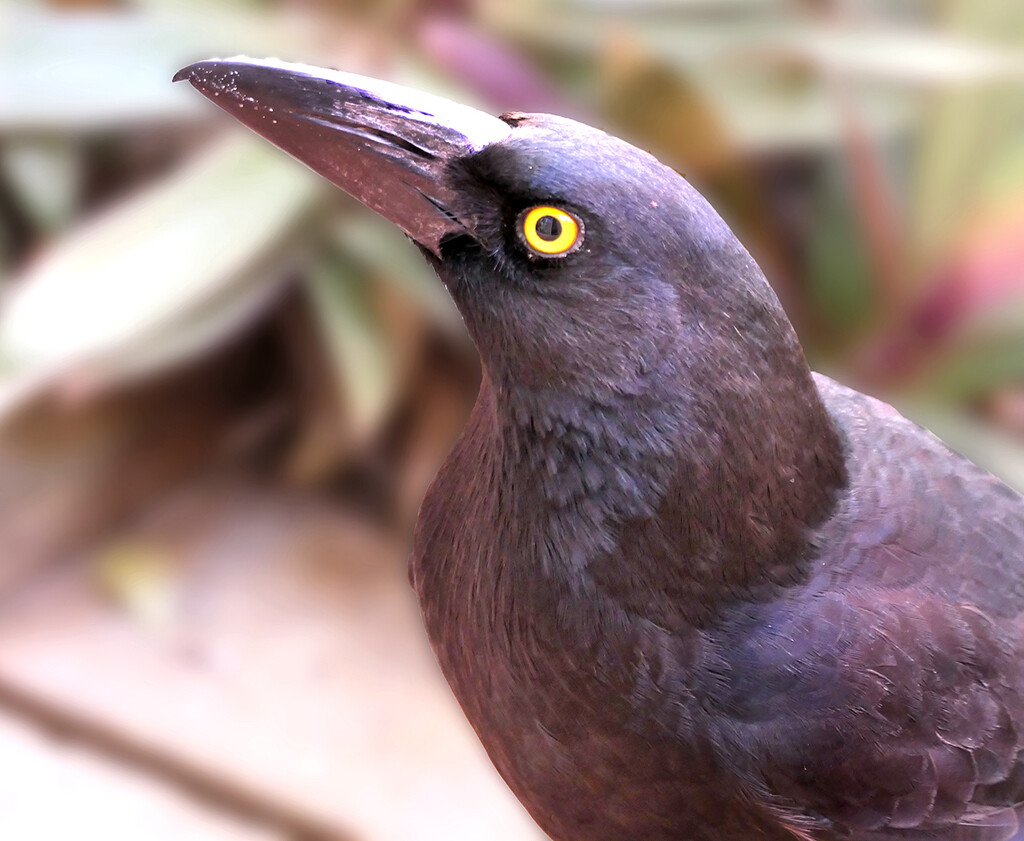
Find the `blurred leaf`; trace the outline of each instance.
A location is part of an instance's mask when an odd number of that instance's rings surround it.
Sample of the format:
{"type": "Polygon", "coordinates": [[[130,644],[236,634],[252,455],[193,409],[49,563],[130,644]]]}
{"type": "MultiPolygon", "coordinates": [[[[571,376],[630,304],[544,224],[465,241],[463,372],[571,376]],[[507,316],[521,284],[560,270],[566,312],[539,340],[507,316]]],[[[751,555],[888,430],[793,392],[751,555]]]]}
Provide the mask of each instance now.
{"type": "Polygon", "coordinates": [[[917,113],[916,86],[975,83],[996,78],[1024,78],[1024,54],[984,43],[968,41],[925,29],[819,23],[794,15],[786,4],[728,4],[711,15],[706,4],[688,3],[663,15],[636,14],[629,4],[549,3],[530,0],[514,4],[485,3],[484,20],[498,32],[555,54],[585,56],[597,62],[611,40],[626,37],[637,41],[651,61],[661,62],[703,90],[737,144],[748,149],[782,149],[834,143],[842,136],[827,78],[844,77],[861,87],[861,109],[872,132],[887,134],[907,128],[917,113]]]}
{"type": "Polygon", "coordinates": [[[326,342],[349,426],[355,439],[363,442],[378,429],[397,392],[398,379],[386,334],[373,309],[366,278],[344,259],[329,255],[315,266],[309,276],[309,288],[316,320],[326,342]]]}
{"type": "Polygon", "coordinates": [[[393,225],[375,214],[359,212],[346,216],[342,222],[335,226],[334,237],[341,252],[361,265],[372,269],[386,282],[392,284],[419,305],[436,325],[455,335],[465,337],[465,327],[453,302],[435,273],[423,258],[416,245],[393,225]]]}
{"type": "Polygon", "coordinates": [[[77,143],[65,137],[29,138],[12,139],[0,146],[0,162],[4,177],[26,213],[40,230],[51,233],[67,225],[78,206],[82,184],[83,171],[81,154],[77,143]]]}
{"type": "Polygon", "coordinates": [[[977,312],[957,325],[957,329],[941,346],[929,348],[930,353],[917,360],[918,371],[912,384],[905,384],[905,388],[914,394],[949,403],[963,403],[983,397],[992,390],[1024,381],[1024,296],[1002,300],[997,306],[977,312]]]}
{"type": "MultiPolygon", "coordinates": [[[[491,110],[541,112],[573,116],[577,109],[571,99],[558,94],[552,80],[545,77],[528,57],[505,41],[468,22],[446,16],[427,18],[419,28],[418,43],[428,61],[445,72],[448,77],[469,85],[474,92],[482,96],[491,110]]],[[[429,90],[439,90],[433,84],[429,90]]]]}
{"type": "Polygon", "coordinates": [[[764,67],[800,62],[831,73],[910,84],[968,82],[999,78],[1024,78],[1024,58],[1020,51],[977,40],[968,40],[934,28],[865,23],[846,17],[837,21],[794,14],[789,3],[687,3],[664,7],[665,14],[638,14],[633,2],[566,2],[553,4],[543,0],[527,0],[516,4],[484,3],[485,21],[508,34],[561,49],[590,51],[614,28],[643,40],[651,53],[685,70],[705,68],[710,64],[755,64],[764,67]]]}
{"type": "Polygon", "coordinates": [[[258,138],[239,133],[164,180],[65,237],[15,284],[0,313],[0,418],[41,387],[57,385],[72,391],[106,387],[142,373],[172,365],[218,340],[252,316],[280,284],[282,265],[293,255],[296,231],[317,206],[327,184],[258,138]]]}
{"type": "Polygon", "coordinates": [[[1024,124],[1024,84],[987,86],[976,90],[948,92],[936,102],[923,128],[915,190],[911,203],[908,261],[914,276],[924,283],[951,246],[959,241],[963,226],[969,222],[984,195],[989,201],[994,191],[1019,190],[1020,181],[1003,181],[1005,172],[1020,172],[1022,128],[1024,124]]]}
{"type": "MultiPolygon", "coordinates": [[[[1024,81],[1019,76],[1010,80],[990,80],[989,84],[966,90],[951,90],[935,101],[923,128],[916,191],[911,212],[909,266],[918,277],[937,271],[936,265],[946,256],[949,245],[958,246],[964,225],[969,223],[978,203],[991,203],[1007,195],[1020,194],[1024,169],[1021,140],[1024,129],[1024,81]]],[[[980,0],[970,3],[947,3],[940,8],[949,28],[997,43],[1012,43],[1018,60],[1024,53],[1024,4],[980,0]]]]}
{"type": "Polygon", "coordinates": [[[970,3],[950,2],[939,4],[937,8],[945,25],[949,28],[965,34],[1019,47],[1024,36],[1024,4],[1003,0],[976,0],[970,3]]]}
{"type": "MultiPolygon", "coordinates": [[[[1005,138],[1003,143],[997,144],[997,152],[986,162],[978,188],[978,203],[985,207],[1001,206],[1009,203],[1022,204],[1021,199],[1024,195],[1024,107],[1017,112],[1018,124],[1001,127],[1000,132],[1005,138]]],[[[1024,84],[1018,88],[1019,97],[1024,101],[1024,84]]]]}
{"type": "Polygon", "coordinates": [[[742,12],[776,8],[779,0],[563,0],[564,6],[577,6],[588,11],[606,11],[616,13],[642,14],[665,13],[676,14],[742,12]]]}
{"type": "Polygon", "coordinates": [[[897,310],[890,308],[889,321],[872,342],[884,351],[878,357],[886,370],[878,371],[882,379],[902,371],[918,371],[916,388],[932,389],[949,399],[975,398],[985,390],[1019,382],[1024,376],[1024,240],[1020,235],[1024,227],[1023,183],[1015,165],[996,167],[1007,174],[989,199],[981,194],[969,211],[955,210],[958,225],[950,230],[947,240],[934,246],[942,249],[929,259],[936,266],[915,281],[913,277],[905,281],[912,292],[897,310]]]}
{"type": "Polygon", "coordinates": [[[187,13],[105,12],[75,13],[0,7],[0,132],[90,130],[202,115],[204,105],[186,85],[170,85],[171,75],[187,63],[213,55],[246,52],[258,55],[287,54],[310,57],[316,42],[313,35],[296,26],[295,19],[266,13],[246,14],[205,4],[187,13]]]}
{"type": "Polygon", "coordinates": [[[794,27],[790,41],[793,50],[802,54],[824,70],[906,84],[967,84],[999,79],[1024,79],[1024,58],[1019,51],[1007,50],[995,45],[963,39],[941,32],[893,27],[862,27],[846,24],[841,26],[794,27]]]}
{"type": "Polygon", "coordinates": [[[1005,334],[1007,322],[1018,330],[1024,328],[1020,311],[1024,303],[1024,217],[1024,182],[1012,184],[1016,189],[1013,195],[989,206],[979,206],[963,223],[955,238],[947,247],[940,272],[934,277],[924,303],[933,315],[932,331],[943,327],[945,332],[979,336],[982,329],[1005,334]],[[946,301],[946,313],[942,312],[941,304],[946,301]],[[943,314],[946,320],[944,325],[940,319],[943,314]]]}
{"type": "Polygon", "coordinates": [[[873,304],[871,268],[849,197],[849,188],[843,182],[848,173],[842,172],[840,161],[833,156],[822,171],[817,199],[817,210],[808,249],[808,292],[816,312],[825,322],[822,334],[830,344],[843,342],[864,324],[873,304]]]}
{"type": "MultiPolygon", "coordinates": [[[[820,77],[801,68],[748,65],[743,67],[727,67],[694,72],[694,79],[710,102],[721,111],[721,119],[739,145],[749,153],[805,152],[820,148],[832,149],[844,139],[844,128],[835,104],[834,91],[820,77]]],[[[866,86],[857,92],[858,107],[868,131],[873,137],[884,138],[899,136],[911,128],[918,111],[913,96],[895,86],[866,86]]]]}
{"type": "Polygon", "coordinates": [[[692,169],[720,171],[737,160],[736,149],[704,91],[663,63],[654,61],[643,45],[625,35],[610,38],[603,57],[601,84],[601,110],[619,125],[628,126],[631,136],[658,155],[668,155],[692,169]]]}

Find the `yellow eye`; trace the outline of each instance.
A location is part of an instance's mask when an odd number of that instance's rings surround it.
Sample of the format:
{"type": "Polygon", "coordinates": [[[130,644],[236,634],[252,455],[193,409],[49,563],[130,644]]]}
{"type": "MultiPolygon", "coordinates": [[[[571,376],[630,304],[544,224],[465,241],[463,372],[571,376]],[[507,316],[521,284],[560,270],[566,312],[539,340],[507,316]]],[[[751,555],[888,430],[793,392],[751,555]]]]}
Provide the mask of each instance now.
{"type": "Polygon", "coordinates": [[[527,246],[534,252],[543,256],[560,256],[570,253],[582,243],[582,223],[569,213],[552,206],[538,206],[521,213],[519,221],[521,234],[527,246]]]}

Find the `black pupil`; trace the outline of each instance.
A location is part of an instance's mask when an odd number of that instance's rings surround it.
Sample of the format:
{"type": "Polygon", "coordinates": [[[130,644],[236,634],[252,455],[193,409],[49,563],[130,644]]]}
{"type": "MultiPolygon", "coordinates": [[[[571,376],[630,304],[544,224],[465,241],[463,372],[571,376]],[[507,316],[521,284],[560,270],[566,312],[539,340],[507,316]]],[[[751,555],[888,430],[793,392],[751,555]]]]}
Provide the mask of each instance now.
{"type": "Polygon", "coordinates": [[[535,227],[535,231],[540,238],[546,241],[554,241],[562,234],[562,224],[556,217],[549,215],[545,215],[538,220],[535,227]]]}

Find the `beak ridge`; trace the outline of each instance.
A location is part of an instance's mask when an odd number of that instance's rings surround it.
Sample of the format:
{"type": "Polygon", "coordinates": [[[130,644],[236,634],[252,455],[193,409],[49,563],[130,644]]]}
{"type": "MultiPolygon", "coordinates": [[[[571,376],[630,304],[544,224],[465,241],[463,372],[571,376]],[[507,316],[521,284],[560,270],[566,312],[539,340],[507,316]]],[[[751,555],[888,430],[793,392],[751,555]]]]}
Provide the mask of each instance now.
{"type": "Polygon", "coordinates": [[[363,76],[272,60],[260,61],[239,57],[230,59],[201,61],[180,70],[173,80],[187,80],[204,95],[252,129],[403,229],[413,239],[439,257],[441,239],[449,235],[472,232],[452,211],[452,195],[444,180],[449,162],[508,136],[512,129],[500,119],[440,97],[363,76]]]}

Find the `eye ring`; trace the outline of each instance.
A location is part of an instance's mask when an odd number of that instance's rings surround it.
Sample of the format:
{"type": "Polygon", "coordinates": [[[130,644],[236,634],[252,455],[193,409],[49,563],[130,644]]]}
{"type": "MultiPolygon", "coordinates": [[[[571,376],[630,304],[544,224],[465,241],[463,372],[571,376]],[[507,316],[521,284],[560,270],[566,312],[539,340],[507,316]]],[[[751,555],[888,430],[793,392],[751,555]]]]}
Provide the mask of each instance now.
{"type": "Polygon", "coordinates": [[[583,225],[581,220],[562,209],[548,205],[538,205],[523,211],[518,217],[517,230],[521,239],[533,255],[550,258],[566,256],[579,248],[583,240],[583,225]]]}

